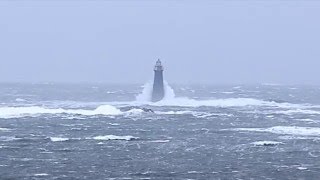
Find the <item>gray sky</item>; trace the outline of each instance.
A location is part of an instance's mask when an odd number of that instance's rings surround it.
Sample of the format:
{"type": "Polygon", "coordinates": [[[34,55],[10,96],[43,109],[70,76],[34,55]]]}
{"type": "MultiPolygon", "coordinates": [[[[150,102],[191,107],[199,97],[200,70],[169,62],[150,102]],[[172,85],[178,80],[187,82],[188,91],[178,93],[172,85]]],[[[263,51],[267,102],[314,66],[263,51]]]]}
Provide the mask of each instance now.
{"type": "Polygon", "coordinates": [[[196,0],[156,1],[105,1],[101,0],[91,1],[35,1],[8,1],[0,1],[0,81],[45,82],[49,81],[62,82],[101,82],[124,83],[143,83],[152,78],[153,66],[157,58],[161,58],[165,67],[165,77],[169,83],[208,83],[212,84],[251,83],[316,84],[320,84],[320,1],[314,1],[230,1],[200,1],[196,0]]]}

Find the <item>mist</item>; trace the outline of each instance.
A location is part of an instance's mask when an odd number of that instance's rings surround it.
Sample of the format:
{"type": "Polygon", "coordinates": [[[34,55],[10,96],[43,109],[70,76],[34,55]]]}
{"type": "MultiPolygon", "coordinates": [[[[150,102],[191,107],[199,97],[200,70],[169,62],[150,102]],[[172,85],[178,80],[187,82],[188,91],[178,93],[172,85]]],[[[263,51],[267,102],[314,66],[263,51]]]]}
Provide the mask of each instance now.
{"type": "Polygon", "coordinates": [[[152,1],[37,1],[0,1],[0,82],[70,82],[74,83],[87,82],[120,83],[144,83],[153,78],[153,67],[158,57],[162,60],[165,70],[165,78],[169,83],[238,84],[268,83],[287,84],[312,84],[319,85],[320,48],[320,2],[312,1],[271,1],[152,1]]]}

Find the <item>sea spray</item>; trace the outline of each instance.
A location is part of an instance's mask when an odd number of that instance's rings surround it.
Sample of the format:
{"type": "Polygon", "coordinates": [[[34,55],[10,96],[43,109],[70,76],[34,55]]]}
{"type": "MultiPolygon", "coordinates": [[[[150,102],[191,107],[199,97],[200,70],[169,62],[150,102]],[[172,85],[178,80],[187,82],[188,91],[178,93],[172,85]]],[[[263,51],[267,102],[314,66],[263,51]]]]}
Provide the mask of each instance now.
{"type": "Polygon", "coordinates": [[[142,86],[143,88],[142,93],[136,96],[136,101],[143,102],[149,102],[151,101],[152,91],[152,83],[150,82],[148,82],[142,86]]]}
{"type": "MultiPolygon", "coordinates": [[[[153,86],[151,82],[148,82],[142,86],[143,88],[142,93],[136,96],[136,101],[141,102],[150,102],[152,98],[152,96],[153,86]]],[[[165,95],[163,99],[164,100],[168,100],[173,99],[175,98],[175,94],[173,88],[169,85],[167,81],[164,81],[164,89],[165,95]]]]}
{"type": "Polygon", "coordinates": [[[165,95],[163,100],[167,100],[174,99],[175,97],[175,93],[173,89],[168,83],[167,81],[164,81],[164,87],[165,95]]]}
{"type": "Polygon", "coordinates": [[[261,99],[247,98],[237,98],[215,99],[197,100],[186,97],[176,97],[175,93],[172,87],[168,83],[167,81],[164,81],[165,95],[164,99],[160,101],[155,103],[151,102],[152,90],[152,86],[153,88],[151,81],[142,86],[143,88],[142,93],[136,96],[136,102],[127,102],[128,104],[137,105],[142,105],[165,106],[169,106],[192,107],[199,107],[203,106],[212,107],[234,107],[255,106],[262,106],[279,108],[290,109],[305,109],[319,106],[313,106],[306,104],[299,104],[285,103],[287,102],[280,103],[272,101],[266,101],[261,99]]]}

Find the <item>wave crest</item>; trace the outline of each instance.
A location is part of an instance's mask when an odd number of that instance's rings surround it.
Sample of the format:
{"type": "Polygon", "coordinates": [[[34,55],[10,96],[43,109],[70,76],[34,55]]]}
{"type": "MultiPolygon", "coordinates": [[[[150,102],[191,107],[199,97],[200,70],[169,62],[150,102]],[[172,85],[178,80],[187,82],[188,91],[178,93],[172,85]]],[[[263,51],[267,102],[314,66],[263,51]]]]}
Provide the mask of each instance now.
{"type": "Polygon", "coordinates": [[[35,116],[45,114],[72,114],[88,116],[99,115],[119,115],[123,113],[117,108],[113,106],[109,105],[102,105],[97,108],[93,110],[79,109],[68,109],[56,108],[56,109],[37,106],[25,107],[1,107],[0,110],[0,118],[6,119],[11,118],[17,118],[22,117],[35,116]]]}

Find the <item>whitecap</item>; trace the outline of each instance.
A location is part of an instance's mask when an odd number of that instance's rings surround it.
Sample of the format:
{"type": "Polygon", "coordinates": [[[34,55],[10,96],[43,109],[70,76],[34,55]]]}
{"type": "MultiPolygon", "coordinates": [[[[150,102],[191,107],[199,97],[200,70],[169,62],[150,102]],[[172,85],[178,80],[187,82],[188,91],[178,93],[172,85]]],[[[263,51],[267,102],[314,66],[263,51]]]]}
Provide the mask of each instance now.
{"type": "Polygon", "coordinates": [[[49,174],[45,173],[40,173],[38,174],[34,174],[34,176],[38,177],[49,176],[49,174]]]}
{"type": "Polygon", "coordinates": [[[121,124],[117,123],[108,123],[108,125],[115,126],[119,126],[121,124]]]}
{"type": "Polygon", "coordinates": [[[154,112],[157,114],[168,115],[180,115],[187,114],[191,114],[194,112],[192,111],[164,111],[166,112],[159,111],[154,112]]]}
{"type": "Polygon", "coordinates": [[[295,87],[291,87],[288,89],[293,90],[297,90],[299,88],[295,87]]]}
{"type": "Polygon", "coordinates": [[[50,137],[50,140],[53,142],[64,142],[69,140],[69,138],[55,137],[50,137]]]}
{"type": "Polygon", "coordinates": [[[111,135],[107,135],[105,136],[97,136],[92,138],[92,139],[97,140],[124,140],[128,141],[132,140],[139,139],[138,137],[130,136],[121,136],[111,135]]]}
{"type": "Polygon", "coordinates": [[[20,139],[22,138],[18,138],[13,136],[0,136],[0,141],[7,141],[5,142],[10,141],[22,140],[20,139]]]}
{"type": "Polygon", "coordinates": [[[138,115],[144,112],[142,109],[132,109],[130,110],[125,112],[126,115],[138,115]]]}
{"type": "Polygon", "coordinates": [[[298,170],[308,170],[308,168],[306,167],[297,167],[298,170]]]}
{"type": "Polygon", "coordinates": [[[236,92],[231,92],[225,91],[227,92],[220,92],[223,94],[234,94],[236,92]]]}
{"type": "Polygon", "coordinates": [[[26,100],[21,98],[16,98],[15,101],[18,102],[26,102],[26,100]]]}
{"type": "Polygon", "coordinates": [[[201,174],[203,172],[195,171],[188,171],[188,174],[201,174]]]}
{"type": "Polygon", "coordinates": [[[258,141],[256,142],[250,143],[256,146],[272,146],[284,144],[285,143],[274,141],[258,141]]]}
{"type": "Polygon", "coordinates": [[[6,131],[4,132],[11,131],[11,129],[5,128],[0,128],[0,131],[6,131]]]}

